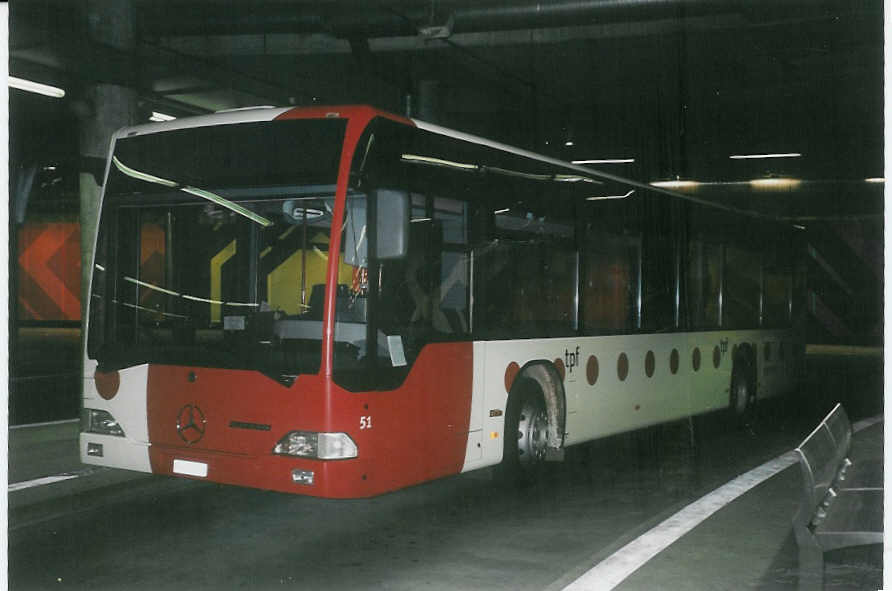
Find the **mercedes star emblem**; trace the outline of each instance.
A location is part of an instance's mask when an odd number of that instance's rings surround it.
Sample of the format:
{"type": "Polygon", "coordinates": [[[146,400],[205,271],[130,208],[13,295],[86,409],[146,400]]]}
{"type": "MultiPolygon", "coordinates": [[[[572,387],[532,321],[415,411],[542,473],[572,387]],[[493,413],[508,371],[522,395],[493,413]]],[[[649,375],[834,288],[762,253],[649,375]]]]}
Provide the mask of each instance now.
{"type": "Polygon", "coordinates": [[[206,419],[202,411],[197,405],[187,404],[179,412],[176,426],[178,434],[183,441],[190,445],[196,443],[202,439],[206,428],[206,419]]]}

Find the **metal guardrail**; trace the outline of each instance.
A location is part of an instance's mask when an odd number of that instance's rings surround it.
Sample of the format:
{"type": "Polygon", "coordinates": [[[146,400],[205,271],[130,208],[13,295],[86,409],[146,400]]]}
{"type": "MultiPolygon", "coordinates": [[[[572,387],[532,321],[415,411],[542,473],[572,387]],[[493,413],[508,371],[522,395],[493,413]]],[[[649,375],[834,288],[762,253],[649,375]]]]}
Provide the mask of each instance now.
{"type": "Polygon", "coordinates": [[[854,464],[849,458],[853,430],[842,404],[838,404],[796,449],[803,480],[802,494],[799,508],[793,519],[793,528],[799,550],[799,590],[822,589],[824,570],[824,552],[840,548],[870,544],[883,544],[883,487],[861,486],[854,464]]]}

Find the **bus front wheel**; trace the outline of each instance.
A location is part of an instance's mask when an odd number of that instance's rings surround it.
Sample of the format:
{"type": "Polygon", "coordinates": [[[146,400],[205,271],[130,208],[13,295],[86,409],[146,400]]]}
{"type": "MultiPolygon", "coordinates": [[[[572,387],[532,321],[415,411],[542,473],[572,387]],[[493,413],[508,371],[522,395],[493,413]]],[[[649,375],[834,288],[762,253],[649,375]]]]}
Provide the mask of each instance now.
{"type": "Polygon", "coordinates": [[[528,482],[535,479],[545,462],[548,439],[548,420],[544,397],[537,382],[527,378],[519,378],[512,391],[507,405],[504,435],[504,451],[502,465],[502,470],[507,479],[517,482],[528,482]]]}

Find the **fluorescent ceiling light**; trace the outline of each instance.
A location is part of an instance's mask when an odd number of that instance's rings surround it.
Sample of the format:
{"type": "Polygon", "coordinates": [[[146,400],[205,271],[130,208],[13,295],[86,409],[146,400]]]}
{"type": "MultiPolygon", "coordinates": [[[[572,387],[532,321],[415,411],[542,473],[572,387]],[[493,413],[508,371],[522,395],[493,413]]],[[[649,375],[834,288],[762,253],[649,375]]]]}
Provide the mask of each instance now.
{"type": "Polygon", "coordinates": [[[39,83],[24,79],[19,78],[12,76],[8,76],[8,86],[14,88],[21,90],[39,94],[54,98],[63,98],[66,93],[63,89],[56,87],[39,83]]]}
{"type": "Polygon", "coordinates": [[[411,223],[429,222],[432,219],[429,217],[422,217],[420,218],[415,218],[410,220],[411,223]]]}
{"type": "Polygon", "coordinates": [[[577,160],[573,160],[572,163],[577,165],[582,164],[616,164],[631,163],[635,162],[635,158],[625,158],[623,159],[599,159],[577,160]]]}
{"type": "Polygon", "coordinates": [[[732,155],[728,157],[731,159],[759,159],[782,158],[796,158],[801,157],[801,153],[770,153],[768,154],[759,154],[737,155],[732,155]]]}
{"type": "Polygon", "coordinates": [[[203,303],[223,305],[224,303],[223,301],[204,298],[183,294],[182,297],[188,300],[195,301],[203,303]]]}
{"type": "Polygon", "coordinates": [[[478,166],[474,164],[457,162],[433,157],[411,154],[402,154],[400,159],[407,162],[427,164],[470,170],[474,170],[478,169],[478,166]]]}
{"type": "MultiPolygon", "coordinates": [[[[154,316],[160,313],[162,317],[167,317],[183,319],[187,319],[190,317],[182,315],[164,312],[156,309],[145,307],[133,304],[126,302],[115,302],[126,307],[133,309],[140,310],[152,313],[154,316]]],[[[187,298],[190,296],[182,296],[187,298]]]]}
{"type": "Polygon", "coordinates": [[[540,181],[571,182],[584,182],[596,184],[601,184],[600,180],[576,174],[544,174],[519,171],[492,166],[453,161],[435,157],[412,154],[402,154],[400,159],[404,162],[461,169],[479,171],[540,181]]]}
{"type": "Polygon", "coordinates": [[[575,143],[571,140],[567,140],[566,142],[565,140],[564,146],[569,147],[571,147],[575,145],[575,143]]]}
{"type": "Polygon", "coordinates": [[[886,178],[882,177],[871,177],[865,179],[865,182],[872,183],[884,183],[886,178]]]}
{"type": "MultiPolygon", "coordinates": [[[[251,110],[256,109],[269,109],[276,108],[272,105],[254,105],[250,106],[224,109],[215,111],[215,113],[225,113],[243,111],[251,110]]],[[[334,116],[338,116],[335,113],[334,116]]]]}
{"type": "Polygon", "coordinates": [[[487,172],[491,172],[504,175],[511,176],[533,180],[547,181],[552,180],[555,176],[548,174],[541,174],[518,171],[492,166],[484,166],[479,167],[487,172]]]}
{"type": "Polygon", "coordinates": [[[155,122],[161,122],[175,120],[176,117],[160,112],[155,112],[153,111],[150,116],[149,120],[155,122]]]}
{"type": "Polygon", "coordinates": [[[272,226],[273,222],[258,214],[207,190],[187,185],[181,185],[176,182],[130,168],[122,163],[117,156],[113,156],[112,160],[117,169],[129,177],[179,190],[202,198],[217,204],[249,219],[265,227],[272,226]]]}
{"type": "Polygon", "coordinates": [[[577,175],[560,174],[556,174],[552,179],[558,182],[585,182],[597,184],[601,184],[601,182],[591,178],[577,175]]]}
{"type": "Polygon", "coordinates": [[[662,181],[652,182],[649,184],[656,187],[667,188],[673,188],[677,189],[688,188],[692,188],[696,187],[700,185],[700,183],[696,181],[686,180],[672,180],[670,181],[662,181]]]}
{"type": "Polygon", "coordinates": [[[748,182],[753,187],[759,189],[780,189],[793,188],[801,184],[801,180],[790,178],[767,178],[763,179],[755,179],[748,182]]]}
{"type": "Polygon", "coordinates": [[[591,201],[602,200],[623,199],[629,197],[636,191],[633,189],[622,195],[615,195],[601,196],[589,197],[585,200],[591,201]]]}
{"type": "Polygon", "coordinates": [[[806,230],[806,227],[802,225],[797,224],[793,224],[793,228],[801,230],[806,230]]]}
{"type": "Polygon", "coordinates": [[[503,208],[494,211],[494,214],[498,215],[501,214],[506,213],[510,211],[510,208],[503,208]]]}
{"type": "Polygon", "coordinates": [[[141,281],[129,276],[125,276],[124,280],[133,283],[139,286],[170,295],[177,296],[181,295],[180,293],[170,290],[164,288],[148,282],[141,281]]]}

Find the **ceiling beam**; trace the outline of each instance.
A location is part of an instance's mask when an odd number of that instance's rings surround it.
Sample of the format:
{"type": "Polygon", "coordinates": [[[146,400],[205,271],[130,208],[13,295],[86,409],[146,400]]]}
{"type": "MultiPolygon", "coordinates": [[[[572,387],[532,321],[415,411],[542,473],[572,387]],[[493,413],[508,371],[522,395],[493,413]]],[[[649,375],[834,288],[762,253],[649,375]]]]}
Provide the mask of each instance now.
{"type": "Polygon", "coordinates": [[[239,71],[220,63],[214,59],[186,55],[173,49],[143,42],[138,42],[133,52],[126,52],[110,46],[89,40],[79,35],[56,31],[51,45],[33,45],[25,44],[25,48],[11,48],[10,55],[12,62],[11,73],[15,74],[17,62],[24,69],[36,66],[64,73],[71,83],[90,83],[101,82],[117,84],[158,95],[151,90],[152,84],[146,80],[177,75],[189,76],[207,82],[208,87],[229,88],[261,98],[265,102],[284,105],[311,100],[298,89],[287,87],[277,81],[267,80],[255,74],[239,71]]]}

